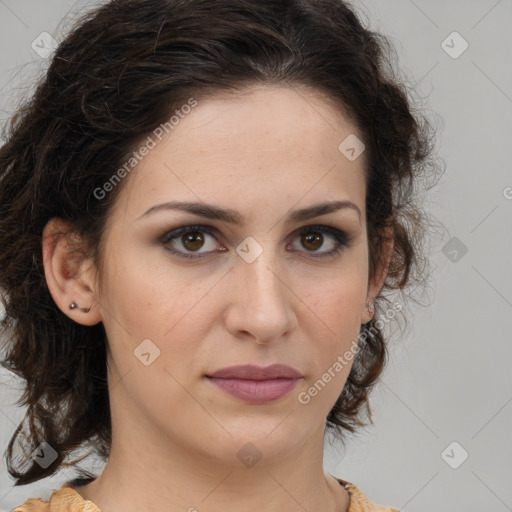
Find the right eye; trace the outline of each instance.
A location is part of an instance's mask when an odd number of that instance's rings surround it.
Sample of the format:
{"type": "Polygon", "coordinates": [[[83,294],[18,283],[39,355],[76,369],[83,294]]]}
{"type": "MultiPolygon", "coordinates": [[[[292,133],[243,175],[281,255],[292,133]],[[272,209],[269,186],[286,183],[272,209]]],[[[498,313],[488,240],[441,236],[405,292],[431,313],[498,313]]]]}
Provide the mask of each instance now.
{"type": "Polygon", "coordinates": [[[208,248],[208,236],[215,240],[212,232],[212,228],[204,226],[186,226],[168,232],[163,235],[160,240],[167,250],[178,257],[188,259],[200,259],[211,253],[215,252],[215,248],[219,245],[215,243],[209,243],[210,249],[203,251],[199,251],[206,245],[208,248]]]}

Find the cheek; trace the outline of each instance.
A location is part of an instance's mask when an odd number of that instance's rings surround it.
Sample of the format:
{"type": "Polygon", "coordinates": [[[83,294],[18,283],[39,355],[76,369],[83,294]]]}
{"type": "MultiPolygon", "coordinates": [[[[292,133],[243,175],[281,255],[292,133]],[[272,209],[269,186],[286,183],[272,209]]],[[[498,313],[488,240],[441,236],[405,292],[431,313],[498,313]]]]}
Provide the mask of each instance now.
{"type": "MultiPolygon", "coordinates": [[[[320,342],[316,344],[318,351],[318,359],[324,366],[329,364],[339,355],[345,352],[354,342],[357,343],[357,336],[359,335],[361,326],[361,313],[364,303],[364,297],[357,291],[353,291],[346,289],[327,294],[317,301],[317,306],[313,310],[317,318],[326,328],[321,330],[327,335],[320,342]]],[[[311,339],[315,340],[314,333],[310,333],[311,339]]]]}
{"type": "Polygon", "coordinates": [[[109,253],[109,268],[105,300],[114,320],[118,321],[133,337],[151,337],[160,338],[173,327],[179,318],[183,316],[189,302],[197,301],[200,290],[187,286],[179,271],[166,267],[165,263],[153,261],[145,255],[144,251],[137,248],[137,242],[128,240],[123,243],[119,242],[116,250],[109,253]]]}
{"type": "Polygon", "coordinates": [[[368,283],[366,266],[360,263],[364,255],[348,259],[341,265],[318,279],[314,287],[308,284],[303,293],[304,301],[319,318],[324,320],[329,327],[339,333],[348,329],[350,325],[359,325],[360,315],[365,303],[368,283]]]}
{"type": "Polygon", "coordinates": [[[360,318],[365,296],[361,291],[361,286],[350,286],[346,285],[335,288],[330,288],[328,293],[320,294],[314,299],[315,307],[311,308],[319,320],[310,323],[308,337],[310,344],[310,360],[314,362],[304,393],[298,398],[305,401],[310,400],[327,415],[342,392],[352,367],[358,344],[358,337],[361,329],[360,318]]]}
{"type": "Polygon", "coordinates": [[[194,280],[194,285],[185,273],[178,270],[166,271],[161,267],[141,266],[134,273],[119,272],[116,281],[112,283],[117,303],[116,312],[119,322],[110,322],[110,327],[116,331],[109,334],[109,340],[113,340],[113,357],[120,371],[126,372],[130,369],[139,369],[140,363],[133,355],[148,352],[159,355],[147,370],[152,370],[143,377],[146,387],[152,385],[159,386],[159,378],[167,381],[170,377],[166,369],[181,382],[185,381],[198,358],[201,341],[207,337],[207,331],[214,313],[212,300],[208,293],[213,284],[208,280],[194,280]]]}
{"type": "MultiPolygon", "coordinates": [[[[334,363],[339,355],[343,354],[348,350],[354,350],[357,343],[361,327],[361,314],[365,303],[367,287],[366,270],[364,265],[356,264],[345,268],[339,272],[337,279],[330,280],[328,284],[320,285],[312,292],[310,288],[305,295],[304,302],[311,311],[307,314],[311,321],[307,321],[308,338],[315,342],[311,346],[316,353],[316,360],[320,363],[315,372],[322,373],[334,363]]],[[[346,368],[347,374],[350,368],[346,368]]]]}

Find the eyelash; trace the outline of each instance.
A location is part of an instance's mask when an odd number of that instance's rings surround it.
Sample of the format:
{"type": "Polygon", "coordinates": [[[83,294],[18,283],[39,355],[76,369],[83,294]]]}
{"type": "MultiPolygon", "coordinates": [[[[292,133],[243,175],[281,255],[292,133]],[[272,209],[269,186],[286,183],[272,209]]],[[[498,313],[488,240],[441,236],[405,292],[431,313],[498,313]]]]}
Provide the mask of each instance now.
{"type": "MultiPolygon", "coordinates": [[[[185,234],[199,232],[207,234],[214,237],[217,230],[208,226],[194,225],[190,226],[186,226],[176,229],[167,232],[159,238],[159,242],[172,254],[182,259],[197,260],[207,258],[211,255],[212,251],[201,253],[185,253],[168,247],[167,244],[185,234]]],[[[353,240],[344,232],[330,226],[324,225],[310,225],[303,228],[294,236],[298,237],[310,233],[318,233],[327,234],[331,236],[336,240],[337,244],[335,248],[327,252],[321,253],[321,256],[309,256],[309,258],[316,259],[321,259],[331,257],[335,255],[341,255],[343,249],[351,246],[353,240]]],[[[309,253],[314,255],[314,252],[309,253]]]]}

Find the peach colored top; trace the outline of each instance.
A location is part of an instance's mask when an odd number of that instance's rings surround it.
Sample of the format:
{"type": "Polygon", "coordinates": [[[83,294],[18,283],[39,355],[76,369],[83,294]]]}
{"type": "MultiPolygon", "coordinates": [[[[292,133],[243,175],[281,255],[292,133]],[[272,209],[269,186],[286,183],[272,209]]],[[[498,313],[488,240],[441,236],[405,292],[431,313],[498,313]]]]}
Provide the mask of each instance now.
{"type": "MultiPolygon", "coordinates": [[[[75,490],[73,485],[65,484],[59,489],[54,491],[48,502],[38,498],[29,498],[21,505],[13,509],[12,512],[101,512],[99,508],[90,500],[86,500],[75,490]]],[[[343,485],[350,495],[350,501],[349,512],[399,512],[398,509],[380,506],[370,501],[356,486],[349,482],[336,478],[343,485]]]]}

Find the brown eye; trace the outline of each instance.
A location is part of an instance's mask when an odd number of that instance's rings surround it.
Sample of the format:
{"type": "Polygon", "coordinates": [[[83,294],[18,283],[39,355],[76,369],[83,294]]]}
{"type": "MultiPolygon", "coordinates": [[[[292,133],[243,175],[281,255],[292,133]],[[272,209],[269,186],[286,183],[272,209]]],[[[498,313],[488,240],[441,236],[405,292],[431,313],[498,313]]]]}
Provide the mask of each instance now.
{"type": "Polygon", "coordinates": [[[315,251],[321,247],[323,243],[323,235],[316,233],[312,234],[306,234],[301,237],[301,242],[304,247],[309,250],[315,251]]]}
{"type": "Polygon", "coordinates": [[[192,251],[196,251],[201,248],[204,243],[204,234],[198,231],[190,232],[182,236],[181,240],[184,247],[188,250],[192,251]]]}
{"type": "Polygon", "coordinates": [[[165,246],[168,251],[177,256],[183,258],[197,259],[211,256],[217,249],[220,253],[219,245],[211,229],[199,226],[187,226],[169,232],[165,234],[160,238],[160,242],[165,246]]]}
{"type": "MultiPolygon", "coordinates": [[[[171,253],[180,258],[195,260],[212,257],[218,252],[225,252],[227,249],[218,243],[216,236],[217,230],[206,226],[187,226],[167,232],[159,238],[159,242],[171,253]]],[[[331,257],[342,254],[344,248],[351,246],[353,240],[346,233],[330,226],[320,225],[306,227],[296,234],[294,244],[299,245],[293,248],[294,252],[309,253],[308,258],[317,259],[331,257]]]]}
{"type": "Polygon", "coordinates": [[[310,254],[306,257],[316,259],[331,257],[342,254],[344,248],[350,247],[352,243],[352,239],[344,232],[331,226],[321,225],[314,225],[303,228],[297,235],[297,246],[294,247],[295,251],[310,254]]]}

